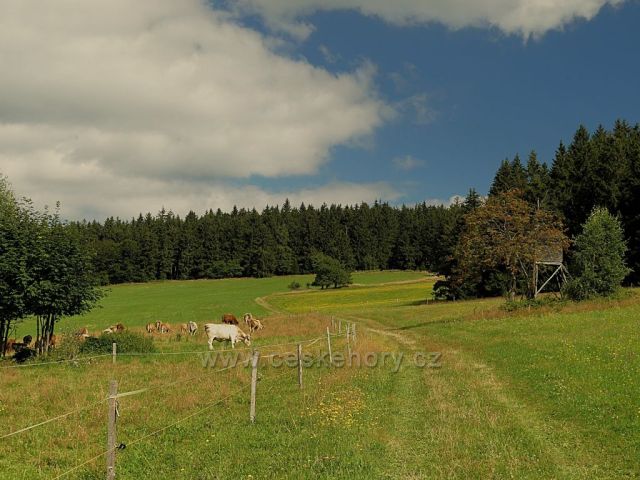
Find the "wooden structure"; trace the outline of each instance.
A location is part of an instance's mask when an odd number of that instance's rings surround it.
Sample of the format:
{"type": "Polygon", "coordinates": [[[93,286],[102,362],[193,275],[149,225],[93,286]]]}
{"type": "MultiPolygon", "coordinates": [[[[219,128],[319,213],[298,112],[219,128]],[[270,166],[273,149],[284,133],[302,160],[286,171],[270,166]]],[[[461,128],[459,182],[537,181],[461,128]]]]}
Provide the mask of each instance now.
{"type": "Polygon", "coordinates": [[[533,274],[534,278],[534,298],[537,298],[538,294],[555,278],[557,280],[559,288],[567,281],[567,277],[569,273],[563,262],[563,252],[561,247],[556,247],[546,246],[542,248],[540,259],[534,263],[534,270],[533,274]],[[539,286],[540,280],[540,266],[550,266],[555,267],[550,275],[543,282],[541,286],[539,286]]]}

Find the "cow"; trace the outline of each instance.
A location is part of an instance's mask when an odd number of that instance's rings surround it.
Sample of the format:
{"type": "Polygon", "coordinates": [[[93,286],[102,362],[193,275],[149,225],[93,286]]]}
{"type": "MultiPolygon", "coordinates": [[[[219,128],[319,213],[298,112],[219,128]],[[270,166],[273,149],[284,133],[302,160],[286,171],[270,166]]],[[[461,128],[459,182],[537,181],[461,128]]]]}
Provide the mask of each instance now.
{"type": "Polygon", "coordinates": [[[154,323],[148,323],[146,326],[146,330],[148,334],[151,334],[156,331],[157,328],[155,324],[154,326],[154,323]]]}
{"type": "Polygon", "coordinates": [[[198,328],[198,324],[192,321],[189,321],[188,324],[188,331],[191,336],[192,336],[196,335],[198,328]]]}
{"type": "Polygon", "coordinates": [[[187,334],[188,332],[188,325],[185,323],[184,323],[180,325],[180,334],[187,334]]]}
{"type": "Polygon", "coordinates": [[[31,335],[27,335],[23,337],[23,342],[26,346],[30,346],[33,338],[31,335]]]}
{"type": "Polygon", "coordinates": [[[7,354],[12,352],[13,350],[14,352],[14,344],[16,343],[16,339],[14,338],[10,338],[12,339],[8,339],[5,344],[5,353],[7,354]]]}
{"type": "Polygon", "coordinates": [[[263,329],[264,327],[260,320],[256,318],[250,313],[246,313],[243,318],[245,323],[249,329],[250,333],[263,329]]]}
{"type": "Polygon", "coordinates": [[[239,323],[235,315],[228,313],[222,315],[222,323],[225,324],[232,325],[236,325],[236,327],[239,323]]]}
{"type": "Polygon", "coordinates": [[[54,349],[58,346],[59,342],[59,338],[54,334],[50,337],[49,347],[50,349],[54,349]]]}
{"type": "Polygon", "coordinates": [[[88,328],[84,327],[74,333],[74,336],[81,338],[83,338],[85,339],[90,337],[88,328]]]}
{"type": "Polygon", "coordinates": [[[104,330],[103,329],[103,333],[120,333],[124,332],[126,328],[125,327],[122,323],[117,323],[119,324],[113,325],[104,330]]]}
{"type": "Polygon", "coordinates": [[[250,335],[245,334],[242,330],[235,325],[221,324],[205,324],[204,329],[207,335],[209,350],[213,350],[213,346],[212,344],[214,340],[219,341],[230,341],[232,348],[235,348],[235,343],[242,340],[248,347],[250,344],[250,335]]]}
{"type": "Polygon", "coordinates": [[[157,322],[159,323],[159,327],[157,327],[159,333],[169,333],[171,330],[171,325],[167,323],[161,322],[157,322]]]}

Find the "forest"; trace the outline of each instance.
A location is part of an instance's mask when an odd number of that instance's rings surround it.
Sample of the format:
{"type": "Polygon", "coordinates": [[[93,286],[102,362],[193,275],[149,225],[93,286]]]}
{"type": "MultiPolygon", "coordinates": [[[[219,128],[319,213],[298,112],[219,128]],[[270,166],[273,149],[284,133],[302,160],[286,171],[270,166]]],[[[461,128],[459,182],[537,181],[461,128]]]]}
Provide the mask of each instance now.
{"type": "MultiPolygon", "coordinates": [[[[210,209],[200,216],[191,211],[183,218],[167,210],[130,219],[107,218],[104,222],[84,221],[69,224],[95,252],[94,266],[101,283],[145,282],[149,280],[248,277],[260,277],[313,272],[313,253],[322,253],[338,260],[349,269],[365,270],[382,269],[423,269],[445,275],[451,274],[452,256],[464,225],[464,216],[483,202],[482,197],[472,188],[464,201],[447,206],[436,206],[425,204],[395,206],[380,202],[356,205],[292,206],[288,200],[281,206],[269,206],[260,211],[234,208],[232,212],[210,209]]],[[[591,133],[584,125],[579,127],[568,145],[560,143],[550,164],[540,161],[533,150],[524,162],[519,155],[500,164],[489,192],[489,196],[516,189],[529,203],[556,213],[562,221],[569,238],[574,238],[594,207],[604,207],[618,217],[623,227],[628,247],[627,264],[632,269],[625,282],[636,283],[640,272],[640,126],[618,120],[610,131],[601,126],[591,133]]]]}

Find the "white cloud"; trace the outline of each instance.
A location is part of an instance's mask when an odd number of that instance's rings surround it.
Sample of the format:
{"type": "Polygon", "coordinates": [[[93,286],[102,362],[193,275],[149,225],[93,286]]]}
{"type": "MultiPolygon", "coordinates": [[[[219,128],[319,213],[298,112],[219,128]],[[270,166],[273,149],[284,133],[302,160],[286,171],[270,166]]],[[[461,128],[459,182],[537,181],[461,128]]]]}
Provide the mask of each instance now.
{"type": "Polygon", "coordinates": [[[398,169],[405,171],[413,170],[424,166],[425,162],[410,155],[408,155],[401,157],[397,157],[392,160],[393,165],[398,169]]]}
{"type": "Polygon", "coordinates": [[[453,205],[457,203],[464,203],[465,197],[461,195],[454,195],[446,199],[442,199],[434,198],[428,199],[424,202],[428,205],[437,206],[442,205],[446,207],[453,205]]]}
{"type": "Polygon", "coordinates": [[[592,19],[604,5],[619,5],[625,0],[392,0],[238,0],[237,5],[240,11],[262,14],[270,28],[278,29],[300,39],[305,38],[313,31],[313,27],[301,19],[316,11],[340,9],[355,9],[365,15],[376,16],[392,24],[403,26],[438,22],[455,29],[471,26],[486,27],[495,27],[509,34],[517,34],[526,38],[541,35],[550,30],[560,28],[577,19],[592,19]]]}
{"type": "Polygon", "coordinates": [[[352,73],[336,75],[305,62],[281,56],[272,49],[272,39],[233,23],[226,14],[209,9],[202,0],[61,0],[50,6],[36,0],[1,0],[0,13],[0,171],[8,175],[16,188],[26,195],[62,200],[75,212],[92,210],[117,214],[131,213],[146,209],[155,210],[162,204],[177,210],[196,208],[206,199],[217,199],[216,193],[190,195],[188,186],[192,180],[207,181],[221,192],[220,200],[224,206],[235,194],[224,186],[224,178],[275,177],[313,173],[327,161],[332,146],[363,142],[382,124],[392,109],[377,97],[372,79],[376,71],[369,63],[352,73]]]}
{"type": "Polygon", "coordinates": [[[163,207],[183,216],[191,209],[200,214],[211,208],[229,211],[235,206],[260,209],[267,205],[282,205],[286,197],[296,206],[303,202],[318,206],[324,203],[356,204],[363,201],[372,202],[377,199],[394,201],[402,195],[386,182],[361,184],[345,182],[334,182],[324,185],[296,190],[268,191],[254,185],[235,185],[222,181],[204,182],[175,179],[148,178],[121,176],[114,172],[101,169],[97,163],[70,164],[61,156],[45,151],[24,163],[19,157],[0,156],[0,162],[19,196],[30,196],[39,207],[54,205],[57,200],[61,201],[63,217],[69,219],[103,219],[109,216],[132,217],[148,212],[155,213],[163,207]]]}

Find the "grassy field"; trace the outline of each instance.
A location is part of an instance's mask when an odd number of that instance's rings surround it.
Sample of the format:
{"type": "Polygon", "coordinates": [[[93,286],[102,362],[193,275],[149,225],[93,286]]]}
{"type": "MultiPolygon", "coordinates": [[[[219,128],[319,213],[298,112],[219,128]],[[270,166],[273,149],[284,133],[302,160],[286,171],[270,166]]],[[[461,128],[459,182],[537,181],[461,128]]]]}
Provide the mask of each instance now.
{"type": "MultiPolygon", "coordinates": [[[[93,332],[98,332],[107,327],[120,322],[128,327],[141,328],[150,322],[161,321],[177,324],[193,321],[200,323],[218,320],[223,313],[233,313],[239,316],[249,311],[258,316],[264,316],[269,311],[253,300],[278,292],[286,292],[289,284],[295,281],[302,285],[302,291],[316,292],[316,289],[306,290],[306,284],[313,281],[313,275],[300,275],[259,279],[250,278],[213,280],[152,282],[143,284],[126,284],[112,286],[106,289],[106,294],[97,308],[85,315],[61,320],[58,330],[62,332],[73,332],[84,326],[93,332]]],[[[403,282],[426,278],[425,272],[401,271],[386,271],[382,272],[354,272],[353,283],[371,285],[392,282],[403,282]]],[[[16,338],[35,333],[35,320],[28,320],[18,325],[16,338]]]]}
{"type": "MultiPolygon", "coordinates": [[[[203,282],[172,282],[114,287],[103,308],[77,324],[110,325],[127,310],[130,325],[142,325],[155,315],[172,322],[217,318],[223,310],[238,313],[248,310],[265,317],[266,329],[254,342],[263,354],[289,351],[290,345],[269,347],[276,343],[320,337],[333,317],[358,322],[358,343],[352,346],[363,358],[367,352],[393,352],[404,359],[397,373],[392,358],[371,368],[329,368],[323,365],[305,369],[305,389],[298,389],[295,370],[265,364],[260,367],[257,424],[248,424],[248,369],[241,368],[223,372],[202,368],[200,356],[185,353],[207,349],[201,336],[188,342],[158,340],[160,350],[186,354],[121,358],[115,367],[100,359],[89,365],[57,365],[0,370],[0,427],[5,433],[105,398],[109,378],[119,379],[121,392],[151,387],[151,391],[121,399],[119,438],[128,448],[118,452],[119,478],[247,478],[411,478],[638,478],[640,474],[640,293],[631,289],[626,298],[507,312],[499,299],[444,303],[429,300],[433,281],[422,274],[366,273],[360,285],[341,290],[285,292],[292,278],[203,282]],[[418,352],[442,354],[435,368],[417,368],[414,363],[418,352]]],[[[0,478],[52,478],[104,450],[106,405],[102,404],[34,430],[0,441],[0,478]]],[[[63,478],[103,479],[104,461],[101,457],[63,478]]],[[[347,349],[345,337],[334,337],[334,353],[347,349]]],[[[324,339],[306,349],[317,355],[326,349],[324,339]]]]}

